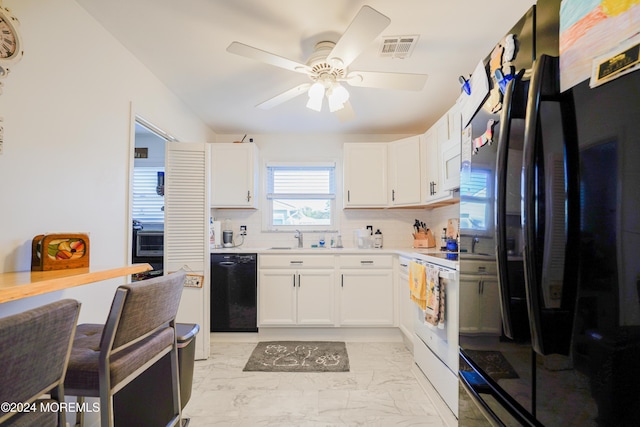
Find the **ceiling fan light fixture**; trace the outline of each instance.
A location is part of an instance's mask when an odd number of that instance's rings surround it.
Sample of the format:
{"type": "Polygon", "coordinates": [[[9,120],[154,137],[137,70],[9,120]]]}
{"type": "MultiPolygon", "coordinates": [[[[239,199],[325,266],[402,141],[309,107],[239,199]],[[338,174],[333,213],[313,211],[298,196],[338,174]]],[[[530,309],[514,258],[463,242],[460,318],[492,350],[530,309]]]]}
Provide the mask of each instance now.
{"type": "Polygon", "coordinates": [[[333,86],[331,95],[338,98],[342,104],[349,100],[350,95],[346,88],[338,83],[334,83],[336,84],[333,86]]]}
{"type": "Polygon", "coordinates": [[[340,110],[344,108],[344,104],[340,102],[335,98],[337,97],[329,97],[328,99],[329,109],[332,113],[340,110]]]}
{"type": "Polygon", "coordinates": [[[319,82],[316,82],[309,88],[308,93],[309,99],[306,106],[310,109],[320,112],[322,108],[322,104],[325,93],[325,88],[323,84],[319,82]]]}
{"type": "Polygon", "coordinates": [[[349,93],[343,86],[336,82],[330,89],[327,93],[327,95],[330,111],[333,112],[337,111],[343,108],[345,103],[349,98],[349,93]]]}

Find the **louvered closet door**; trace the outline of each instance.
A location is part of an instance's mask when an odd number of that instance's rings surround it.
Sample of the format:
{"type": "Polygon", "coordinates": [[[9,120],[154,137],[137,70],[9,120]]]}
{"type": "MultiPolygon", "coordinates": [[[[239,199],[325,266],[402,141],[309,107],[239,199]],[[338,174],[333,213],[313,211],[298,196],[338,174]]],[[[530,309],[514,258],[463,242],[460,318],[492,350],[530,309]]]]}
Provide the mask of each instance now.
{"type": "Polygon", "coordinates": [[[164,266],[165,272],[172,272],[183,268],[190,274],[204,276],[200,287],[184,287],[177,318],[178,323],[197,323],[201,330],[196,339],[196,359],[206,359],[209,355],[209,334],[201,331],[209,331],[209,275],[210,267],[209,240],[209,218],[210,214],[209,189],[210,158],[208,144],[173,142],[166,142],[165,176],[165,213],[164,266]]]}

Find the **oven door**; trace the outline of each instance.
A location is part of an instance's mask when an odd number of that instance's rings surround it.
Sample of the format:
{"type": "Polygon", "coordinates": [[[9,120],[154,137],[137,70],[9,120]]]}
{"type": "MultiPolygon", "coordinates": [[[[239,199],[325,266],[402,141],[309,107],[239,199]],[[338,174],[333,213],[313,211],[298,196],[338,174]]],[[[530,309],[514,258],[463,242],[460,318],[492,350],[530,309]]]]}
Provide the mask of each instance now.
{"type": "Polygon", "coordinates": [[[458,298],[457,279],[457,272],[454,270],[446,270],[439,267],[440,271],[440,284],[445,286],[445,323],[441,326],[435,326],[425,321],[425,313],[421,308],[416,306],[416,315],[414,319],[414,329],[415,333],[429,348],[452,372],[457,373],[458,369],[458,325],[457,302],[458,298]]]}
{"type": "Polygon", "coordinates": [[[458,381],[457,377],[458,369],[458,310],[457,306],[458,294],[458,271],[446,269],[436,265],[440,270],[440,284],[445,286],[445,307],[444,322],[441,327],[435,326],[425,321],[425,312],[417,305],[414,310],[414,361],[437,391],[456,417],[458,416],[458,381]]]}

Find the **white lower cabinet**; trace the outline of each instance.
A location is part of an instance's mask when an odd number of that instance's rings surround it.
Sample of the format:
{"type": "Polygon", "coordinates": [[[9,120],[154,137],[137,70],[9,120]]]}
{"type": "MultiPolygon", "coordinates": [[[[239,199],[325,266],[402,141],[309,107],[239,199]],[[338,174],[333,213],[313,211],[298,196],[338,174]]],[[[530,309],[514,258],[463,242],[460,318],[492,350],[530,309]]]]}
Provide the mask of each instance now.
{"type": "Polygon", "coordinates": [[[502,335],[502,328],[498,284],[495,269],[495,262],[488,263],[468,261],[465,265],[470,265],[471,272],[467,271],[460,274],[460,284],[459,288],[460,298],[464,305],[460,305],[459,324],[460,333],[469,334],[502,335]]]}
{"type": "Polygon", "coordinates": [[[335,322],[334,309],[335,271],[332,256],[289,256],[267,255],[258,257],[260,261],[258,299],[259,303],[258,316],[259,326],[283,326],[298,325],[321,326],[333,326],[335,322]],[[275,268],[289,265],[297,268],[275,268]]]}
{"type": "Polygon", "coordinates": [[[394,306],[395,302],[392,259],[391,255],[344,255],[339,257],[340,277],[340,326],[395,326],[395,313],[394,306]]]}
{"type": "Polygon", "coordinates": [[[385,327],[397,325],[395,304],[397,300],[396,289],[394,282],[393,255],[302,255],[259,255],[258,292],[258,327],[306,326],[344,326],[385,327]]]}

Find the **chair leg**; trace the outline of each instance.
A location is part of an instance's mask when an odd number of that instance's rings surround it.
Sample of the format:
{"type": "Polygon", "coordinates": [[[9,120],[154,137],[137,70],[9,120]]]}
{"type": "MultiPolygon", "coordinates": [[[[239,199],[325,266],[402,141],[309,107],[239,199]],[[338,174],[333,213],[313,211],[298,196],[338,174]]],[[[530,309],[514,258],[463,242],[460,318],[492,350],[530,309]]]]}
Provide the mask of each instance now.
{"type": "MultiPolygon", "coordinates": [[[[55,400],[59,403],[64,402],[64,387],[62,381],[59,385],[54,388],[51,392],[51,398],[55,400]]],[[[58,427],[66,427],[66,414],[64,410],[60,410],[58,413],[58,427]]]]}
{"type": "Polygon", "coordinates": [[[177,349],[177,345],[178,344],[174,343],[174,347],[170,353],[171,367],[172,388],[173,394],[173,409],[176,416],[174,425],[180,426],[182,425],[181,418],[181,411],[180,390],[179,371],[177,349]]]}
{"type": "Polygon", "coordinates": [[[101,427],[114,427],[113,412],[113,397],[109,391],[105,394],[101,393],[100,400],[100,411],[101,427]]]}
{"type": "MultiPolygon", "coordinates": [[[[84,411],[77,410],[76,413],[76,420],[75,427],[83,427],[84,425],[84,411]]],[[[77,396],[77,407],[81,409],[84,405],[84,397],[82,396],[77,396]]]]}

